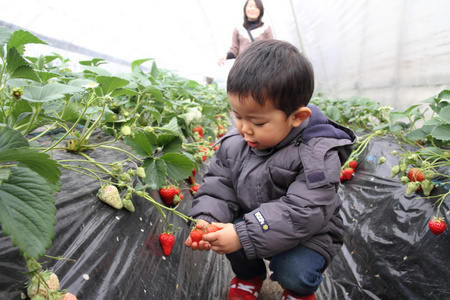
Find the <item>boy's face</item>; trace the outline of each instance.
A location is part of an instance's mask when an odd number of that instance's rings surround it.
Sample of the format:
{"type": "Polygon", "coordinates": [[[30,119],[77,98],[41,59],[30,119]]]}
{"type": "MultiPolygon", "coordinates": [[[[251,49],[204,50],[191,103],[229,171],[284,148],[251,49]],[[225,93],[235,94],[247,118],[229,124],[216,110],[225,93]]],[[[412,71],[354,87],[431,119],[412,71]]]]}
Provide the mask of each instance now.
{"type": "Polygon", "coordinates": [[[238,95],[229,94],[229,100],[234,114],[236,118],[236,127],[249,146],[261,150],[272,148],[278,144],[288,135],[292,128],[297,127],[311,114],[310,110],[306,107],[302,107],[288,117],[283,111],[276,109],[270,101],[266,101],[265,105],[261,107],[252,97],[240,99],[238,95]]]}

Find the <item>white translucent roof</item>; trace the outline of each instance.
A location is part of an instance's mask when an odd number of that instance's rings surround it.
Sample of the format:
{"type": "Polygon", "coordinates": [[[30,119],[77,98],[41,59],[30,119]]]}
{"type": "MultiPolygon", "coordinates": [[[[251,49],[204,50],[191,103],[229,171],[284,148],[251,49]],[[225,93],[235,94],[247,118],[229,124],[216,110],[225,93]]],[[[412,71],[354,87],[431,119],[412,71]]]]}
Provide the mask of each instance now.
{"type": "MultiPolygon", "coordinates": [[[[450,87],[450,0],[425,1],[391,0],[263,0],[265,11],[263,21],[271,25],[276,38],[291,42],[305,53],[313,63],[316,72],[317,92],[322,92],[331,98],[344,98],[352,96],[365,96],[383,104],[388,104],[398,108],[405,108],[450,87]]],[[[230,46],[232,29],[243,21],[243,0],[202,0],[98,1],[26,0],[0,1],[0,24],[13,30],[22,29],[30,31],[54,47],[28,46],[26,55],[38,55],[56,52],[76,63],[80,60],[94,58],[104,58],[110,63],[102,66],[114,72],[128,72],[132,61],[145,58],[155,58],[158,67],[173,70],[186,77],[201,81],[207,76],[212,77],[223,86],[229,69],[234,61],[228,61],[225,67],[216,66],[217,59],[225,54],[230,46]]]]}

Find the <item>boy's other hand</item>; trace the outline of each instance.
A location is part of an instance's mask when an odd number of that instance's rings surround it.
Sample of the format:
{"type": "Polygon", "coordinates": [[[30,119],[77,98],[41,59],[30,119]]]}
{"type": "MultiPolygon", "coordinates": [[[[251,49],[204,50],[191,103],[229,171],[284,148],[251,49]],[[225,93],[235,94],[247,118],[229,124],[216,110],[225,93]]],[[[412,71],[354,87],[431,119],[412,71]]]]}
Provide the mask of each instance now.
{"type": "Polygon", "coordinates": [[[204,242],[209,244],[209,249],[213,250],[219,254],[226,254],[234,252],[242,248],[239,238],[232,223],[214,223],[219,229],[218,231],[211,233],[203,235],[203,240],[199,243],[204,242]]]}

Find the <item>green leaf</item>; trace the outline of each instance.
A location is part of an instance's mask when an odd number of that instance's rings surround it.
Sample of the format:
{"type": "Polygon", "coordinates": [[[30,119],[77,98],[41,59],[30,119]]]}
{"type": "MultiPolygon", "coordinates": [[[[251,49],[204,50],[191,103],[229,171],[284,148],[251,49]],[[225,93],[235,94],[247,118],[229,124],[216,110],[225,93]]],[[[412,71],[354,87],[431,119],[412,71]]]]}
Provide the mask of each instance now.
{"type": "Polygon", "coordinates": [[[167,168],[166,164],[164,160],[154,159],[151,158],[144,161],[143,168],[144,166],[147,176],[143,180],[151,189],[156,190],[162,187],[165,183],[167,175],[167,168]]]}
{"type": "Polygon", "coordinates": [[[134,152],[141,156],[148,157],[153,155],[154,148],[156,147],[156,136],[152,133],[146,133],[142,131],[138,130],[132,132],[134,132],[134,137],[128,137],[124,138],[124,143],[132,148],[134,152]]]}
{"type": "Polygon", "coordinates": [[[142,59],[136,60],[131,63],[131,69],[133,73],[139,72],[143,72],[142,71],[140,67],[141,64],[150,60],[153,60],[153,58],[148,58],[146,59],[142,59]]]}
{"type": "Polygon", "coordinates": [[[439,116],[445,123],[450,124],[450,106],[449,106],[442,108],[440,111],[439,116]]]}
{"type": "Polygon", "coordinates": [[[4,127],[0,129],[0,150],[5,150],[18,148],[30,146],[26,138],[24,138],[20,132],[9,127],[4,127]]]}
{"type": "Polygon", "coordinates": [[[55,235],[54,226],[56,223],[56,210],[54,196],[54,192],[47,184],[46,180],[27,168],[19,167],[13,167],[11,170],[11,175],[0,187],[0,221],[4,234],[11,237],[12,245],[19,247],[20,252],[27,258],[38,258],[42,257],[50,246],[55,235]]]}
{"type": "Polygon", "coordinates": [[[341,114],[338,108],[337,108],[333,106],[328,106],[326,110],[327,117],[336,122],[340,120],[341,118],[341,114]]]}
{"type": "Polygon", "coordinates": [[[43,86],[30,86],[24,88],[25,92],[22,96],[23,99],[32,102],[45,102],[59,99],[64,98],[64,94],[70,94],[84,91],[83,89],[78,87],[62,84],[56,83],[50,83],[43,86]]]}
{"type": "Polygon", "coordinates": [[[153,61],[151,71],[150,73],[153,78],[157,78],[159,74],[159,70],[158,69],[155,61],[153,61]]]}
{"type": "Polygon", "coordinates": [[[127,88],[120,88],[115,90],[111,93],[111,97],[121,96],[125,95],[130,96],[135,96],[139,94],[139,93],[134,90],[127,88]]]}
{"type": "Polygon", "coordinates": [[[5,27],[0,27],[0,48],[2,48],[9,40],[11,36],[11,34],[9,30],[5,27]]]}
{"type": "Polygon", "coordinates": [[[24,45],[32,43],[35,44],[47,44],[49,43],[43,41],[34,35],[27,31],[21,30],[17,30],[12,33],[12,34],[10,39],[7,45],[7,49],[15,48],[22,54],[24,53],[24,49],[25,49],[24,45]]]}
{"type": "Polygon", "coordinates": [[[421,140],[425,139],[425,138],[427,134],[421,129],[417,129],[407,134],[406,138],[409,140],[414,141],[421,140]]]}
{"type": "Polygon", "coordinates": [[[144,90],[150,93],[155,99],[159,101],[163,101],[163,96],[162,92],[158,89],[152,86],[149,86],[144,90]]]}
{"type": "Polygon", "coordinates": [[[111,76],[111,73],[108,71],[102,68],[98,67],[91,66],[87,66],[84,68],[87,72],[88,71],[101,76],[111,76]]]}
{"type": "Polygon", "coordinates": [[[58,182],[61,174],[61,172],[59,168],[60,166],[55,160],[51,159],[49,155],[41,152],[37,149],[31,148],[16,148],[14,149],[0,150],[0,162],[16,161],[19,162],[48,180],[53,183],[58,182]]]}
{"type": "Polygon", "coordinates": [[[168,153],[158,158],[164,160],[167,166],[167,175],[175,181],[183,180],[189,177],[192,173],[192,169],[195,165],[193,161],[192,161],[183,154],[175,153],[168,153]]]}
{"type": "Polygon", "coordinates": [[[11,170],[7,168],[2,168],[4,169],[0,169],[0,187],[1,185],[4,181],[9,179],[11,172],[11,170]]]}
{"type": "Polygon", "coordinates": [[[159,135],[158,138],[158,144],[159,146],[163,146],[163,152],[165,153],[176,152],[180,152],[182,148],[182,141],[180,137],[172,135],[159,135]]]}
{"type": "Polygon", "coordinates": [[[12,73],[18,68],[22,66],[29,66],[29,64],[22,56],[16,48],[11,48],[7,53],[7,62],[6,69],[8,73],[12,73]]]}
{"type": "Polygon", "coordinates": [[[41,80],[37,74],[35,72],[32,67],[28,66],[21,66],[14,70],[14,71],[10,76],[10,78],[20,78],[29,79],[38,82],[42,81],[41,80]]]}
{"type": "Polygon", "coordinates": [[[100,87],[104,95],[106,95],[119,88],[121,88],[125,86],[129,83],[129,81],[118,77],[110,76],[98,76],[97,75],[96,80],[100,85],[100,87]]]}
{"type": "Polygon", "coordinates": [[[431,136],[436,139],[443,140],[441,141],[446,141],[450,140],[450,124],[445,124],[438,126],[431,132],[431,136]]]}
{"type": "Polygon", "coordinates": [[[41,82],[48,82],[48,80],[52,78],[61,77],[61,75],[60,74],[51,72],[38,71],[36,72],[39,77],[41,82]]]}
{"type": "Polygon", "coordinates": [[[438,98],[443,99],[450,99],[450,90],[444,90],[439,93],[438,98]]]}

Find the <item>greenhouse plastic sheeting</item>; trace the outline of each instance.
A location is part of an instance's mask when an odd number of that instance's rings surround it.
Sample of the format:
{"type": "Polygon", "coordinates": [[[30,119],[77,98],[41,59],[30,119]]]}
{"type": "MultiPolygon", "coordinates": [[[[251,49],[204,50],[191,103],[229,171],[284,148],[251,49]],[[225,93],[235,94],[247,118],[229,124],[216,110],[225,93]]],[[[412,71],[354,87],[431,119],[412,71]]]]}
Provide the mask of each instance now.
{"type": "MultiPolygon", "coordinates": [[[[376,138],[370,143],[366,152],[360,159],[360,164],[352,179],[341,185],[340,192],[343,202],[342,215],[346,229],[344,244],[341,252],[334,259],[327,271],[320,293],[326,296],[322,299],[348,299],[363,300],[376,299],[387,300],[394,299],[399,300],[450,299],[450,274],[448,266],[450,259],[450,235],[448,230],[437,236],[432,234],[428,228],[428,222],[436,213],[435,200],[425,199],[422,193],[405,194],[405,187],[397,177],[391,179],[391,166],[398,165],[399,157],[390,153],[394,150],[402,152],[397,140],[390,138],[376,138]],[[380,157],[386,157],[386,162],[382,164],[377,163],[380,157]]],[[[448,178],[436,178],[436,188],[432,191],[431,196],[448,192],[450,185],[448,178]]],[[[445,223],[450,224],[448,200],[442,205],[440,216],[446,218],[445,223]]],[[[401,144],[402,149],[415,151],[419,148],[401,144]]],[[[450,170],[438,170],[443,174],[450,175],[450,170]]]]}
{"type": "MultiPolygon", "coordinates": [[[[374,101],[400,109],[405,109],[449,87],[450,54],[450,0],[425,1],[391,0],[362,1],[357,0],[263,0],[265,10],[263,21],[271,26],[276,39],[287,41],[304,51],[314,65],[317,91],[331,98],[345,98],[353,96],[369,97],[374,101]]],[[[70,68],[81,68],[77,61],[103,57],[109,64],[101,66],[115,72],[129,72],[131,61],[154,57],[159,67],[176,71],[182,76],[201,81],[207,76],[212,77],[220,84],[224,83],[233,60],[228,60],[226,66],[218,67],[217,60],[229,50],[233,28],[242,23],[244,0],[209,0],[147,1],[133,0],[107,5],[102,1],[79,0],[67,5],[66,1],[54,0],[17,0],[13,1],[0,1],[0,25],[16,30],[21,29],[30,31],[54,46],[27,45],[27,55],[38,56],[55,52],[72,61],[70,68]]]]}
{"type": "MultiPolygon", "coordinates": [[[[63,170],[61,191],[56,195],[57,215],[56,236],[47,254],[53,256],[59,256],[77,261],[45,259],[45,267],[53,268],[60,278],[62,288],[76,294],[80,300],[123,299],[225,299],[232,273],[225,257],[211,252],[192,251],[184,246],[184,241],[190,229],[182,220],[172,214],[168,215],[168,221],[181,228],[176,234],[176,242],[172,252],[168,257],[164,257],[157,238],[164,229],[164,223],[156,209],[142,198],[133,199],[137,211],[115,210],[97,199],[98,181],[63,170]]],[[[342,215],[346,229],[345,241],[342,250],[334,259],[325,273],[323,282],[317,294],[317,300],[340,299],[364,300],[369,299],[450,299],[449,274],[448,268],[450,243],[448,230],[438,236],[433,235],[427,228],[428,221],[436,212],[432,200],[424,199],[420,193],[405,196],[405,188],[398,179],[390,177],[390,168],[398,162],[398,157],[389,153],[393,150],[400,150],[397,141],[390,138],[378,138],[372,140],[363,156],[359,160],[360,164],[353,178],[341,185],[339,192],[344,201],[342,215]],[[378,158],[385,155],[387,161],[383,164],[378,164],[378,158]]],[[[0,299],[20,299],[20,293],[24,291],[26,265],[17,249],[11,246],[9,238],[0,237],[0,299]]],[[[101,152],[96,150],[88,153],[97,161],[106,157],[116,160],[127,158],[107,151],[101,152]]],[[[192,198],[187,192],[178,209],[185,213],[189,210],[192,198]]],[[[449,187],[442,183],[431,194],[443,193],[449,187]]],[[[54,151],[58,158],[74,156],[69,153],[54,151]]],[[[443,203],[442,212],[449,211],[448,203],[443,203]]],[[[152,196],[160,202],[158,193],[153,191],[152,196]]],[[[201,183],[201,176],[197,175],[197,180],[201,183]]],[[[445,214],[447,224],[450,218],[445,214]]]]}

